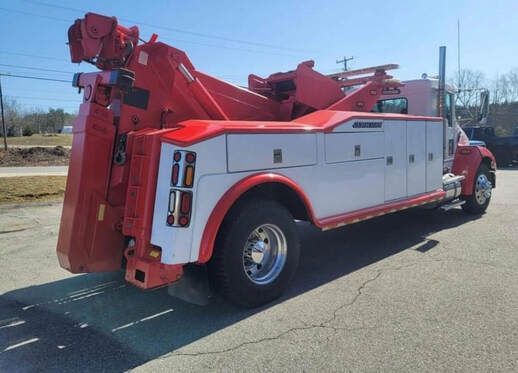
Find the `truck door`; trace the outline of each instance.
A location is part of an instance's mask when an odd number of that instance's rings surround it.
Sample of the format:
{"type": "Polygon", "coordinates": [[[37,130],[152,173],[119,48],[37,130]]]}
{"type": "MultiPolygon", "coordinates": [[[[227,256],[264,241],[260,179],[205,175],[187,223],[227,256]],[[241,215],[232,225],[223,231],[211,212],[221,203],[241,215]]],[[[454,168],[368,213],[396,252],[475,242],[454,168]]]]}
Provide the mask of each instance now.
{"type": "Polygon", "coordinates": [[[407,163],[406,140],[406,121],[385,121],[384,126],[385,158],[385,201],[388,201],[405,197],[407,196],[407,163]]]}
{"type": "Polygon", "coordinates": [[[443,128],[441,122],[427,121],[426,124],[426,191],[433,191],[441,187],[442,187],[443,161],[442,155],[443,151],[442,147],[443,141],[443,128]]]}
{"type": "Polygon", "coordinates": [[[425,163],[426,145],[426,121],[408,121],[406,126],[407,156],[408,167],[407,170],[407,195],[411,196],[426,192],[426,167],[425,163]]]}
{"type": "Polygon", "coordinates": [[[456,135],[455,124],[455,97],[453,93],[446,92],[445,97],[445,105],[444,116],[445,114],[444,122],[444,145],[443,150],[444,166],[449,168],[451,170],[452,165],[456,147],[456,143],[455,139],[456,135]]]}

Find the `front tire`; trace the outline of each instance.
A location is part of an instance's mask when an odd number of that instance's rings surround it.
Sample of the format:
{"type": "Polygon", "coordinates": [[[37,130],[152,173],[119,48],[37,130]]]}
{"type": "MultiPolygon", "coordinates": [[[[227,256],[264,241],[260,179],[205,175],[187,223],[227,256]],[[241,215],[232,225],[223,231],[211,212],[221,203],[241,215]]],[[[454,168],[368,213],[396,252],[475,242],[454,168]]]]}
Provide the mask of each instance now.
{"type": "Polygon", "coordinates": [[[465,203],[461,206],[466,213],[473,214],[483,214],[486,210],[489,204],[491,197],[492,186],[490,180],[490,170],[486,164],[482,163],[479,168],[475,177],[475,181],[473,186],[473,190],[472,194],[468,196],[464,196],[465,203]]]}
{"type": "Polygon", "coordinates": [[[300,245],[293,216],[284,206],[274,201],[262,200],[254,200],[241,203],[233,209],[225,219],[217,237],[213,256],[209,263],[209,273],[216,290],[231,302],[237,305],[247,307],[256,307],[267,303],[279,297],[287,287],[294,275],[298,266],[300,251],[300,245]]]}

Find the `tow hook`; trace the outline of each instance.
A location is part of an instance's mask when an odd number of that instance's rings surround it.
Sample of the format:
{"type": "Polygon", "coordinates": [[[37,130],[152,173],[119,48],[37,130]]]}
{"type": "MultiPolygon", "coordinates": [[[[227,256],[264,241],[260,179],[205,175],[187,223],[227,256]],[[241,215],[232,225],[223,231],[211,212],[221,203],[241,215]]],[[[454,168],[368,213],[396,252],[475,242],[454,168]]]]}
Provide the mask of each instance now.
{"type": "Polygon", "coordinates": [[[127,136],[126,134],[122,134],[119,138],[117,145],[117,150],[115,154],[114,159],[115,164],[119,165],[123,165],[125,163],[126,159],[126,152],[127,136]]]}

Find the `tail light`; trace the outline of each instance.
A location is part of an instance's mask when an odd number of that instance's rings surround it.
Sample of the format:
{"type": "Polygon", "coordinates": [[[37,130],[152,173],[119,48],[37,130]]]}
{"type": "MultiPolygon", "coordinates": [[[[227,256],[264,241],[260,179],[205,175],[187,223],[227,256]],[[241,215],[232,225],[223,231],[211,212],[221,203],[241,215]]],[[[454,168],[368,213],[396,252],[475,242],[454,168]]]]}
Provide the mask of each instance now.
{"type": "Polygon", "coordinates": [[[171,181],[173,186],[175,186],[178,184],[179,170],[179,164],[174,164],[172,170],[172,174],[171,181]]]}
{"type": "Polygon", "coordinates": [[[182,192],[182,198],[180,208],[180,212],[183,214],[187,214],[190,212],[191,208],[192,194],[189,192],[182,192]]]}
{"type": "Polygon", "coordinates": [[[189,226],[192,212],[193,194],[191,190],[193,188],[195,179],[195,171],[196,153],[178,150],[173,153],[171,176],[171,188],[169,191],[169,199],[168,214],[166,220],[166,225],[174,227],[185,227],[189,226]]]}
{"type": "Polygon", "coordinates": [[[194,167],[190,165],[189,165],[185,167],[184,184],[185,187],[192,187],[194,178],[194,167]]]}

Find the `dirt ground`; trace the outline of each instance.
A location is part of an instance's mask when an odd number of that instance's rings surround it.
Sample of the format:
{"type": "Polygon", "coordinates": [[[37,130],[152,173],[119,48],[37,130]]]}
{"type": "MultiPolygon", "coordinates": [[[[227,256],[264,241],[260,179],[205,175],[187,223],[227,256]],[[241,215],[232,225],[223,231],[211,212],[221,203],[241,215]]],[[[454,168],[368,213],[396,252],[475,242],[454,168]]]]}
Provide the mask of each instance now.
{"type": "Polygon", "coordinates": [[[16,148],[8,148],[8,150],[0,150],[0,167],[27,166],[59,166],[68,165],[71,150],[62,146],[48,147],[44,147],[36,146],[38,147],[16,148]]]}

